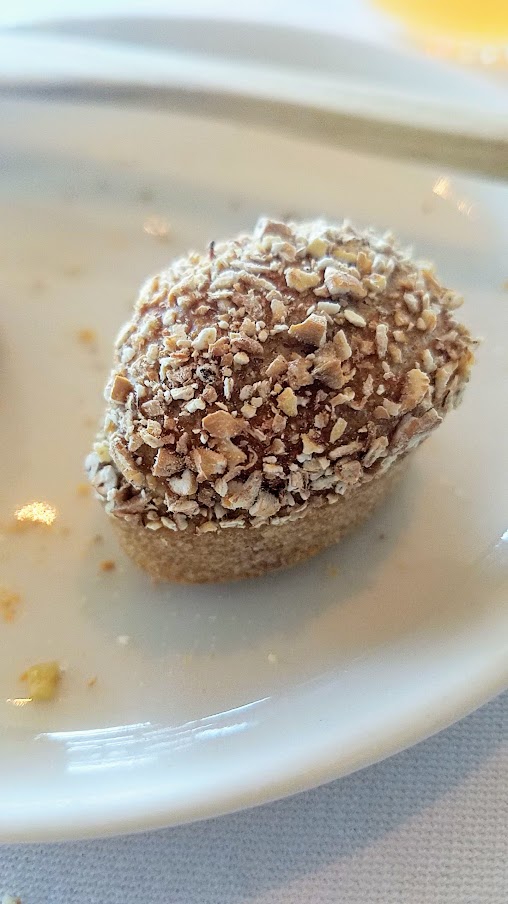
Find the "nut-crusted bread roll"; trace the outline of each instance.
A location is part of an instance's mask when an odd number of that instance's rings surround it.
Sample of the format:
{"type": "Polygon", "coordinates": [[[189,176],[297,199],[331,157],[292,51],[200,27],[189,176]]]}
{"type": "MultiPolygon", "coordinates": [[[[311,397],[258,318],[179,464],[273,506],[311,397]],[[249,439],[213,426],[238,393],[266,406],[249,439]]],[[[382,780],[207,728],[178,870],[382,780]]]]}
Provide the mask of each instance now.
{"type": "Polygon", "coordinates": [[[121,544],[134,561],[156,578],[191,582],[220,581],[256,575],[300,561],[331,544],[366,517],[394,480],[407,453],[421,442],[459,402],[469,376],[475,343],[467,329],[452,318],[462,299],[439,284],[430,266],[418,266],[389,234],[382,237],[344,224],[278,222],[262,219],[253,234],[211,246],[204,255],[192,253],[144,284],[131,319],[117,337],[114,368],[106,389],[107,409],[103,428],[87,461],[88,474],[119,534],[121,544]]]}

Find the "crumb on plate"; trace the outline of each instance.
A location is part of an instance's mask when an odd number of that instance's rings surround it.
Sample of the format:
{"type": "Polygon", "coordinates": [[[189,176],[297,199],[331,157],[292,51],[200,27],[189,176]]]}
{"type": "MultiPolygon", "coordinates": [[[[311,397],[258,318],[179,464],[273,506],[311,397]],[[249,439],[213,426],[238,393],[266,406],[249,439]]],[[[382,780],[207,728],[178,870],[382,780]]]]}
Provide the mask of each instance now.
{"type": "Polygon", "coordinates": [[[14,516],[17,522],[24,525],[41,524],[47,526],[51,526],[57,518],[57,511],[55,507],[44,501],[35,501],[26,504],[15,511],[14,516]]]}
{"type": "Polygon", "coordinates": [[[55,697],[59,683],[61,679],[61,670],[58,661],[49,661],[35,664],[31,666],[20,676],[20,680],[27,682],[28,695],[32,700],[37,702],[50,701],[55,697]]]}
{"type": "Polygon", "coordinates": [[[9,590],[5,588],[0,588],[0,611],[5,622],[13,622],[17,613],[17,609],[21,601],[20,594],[14,591],[9,590]]]}
{"type": "Polygon", "coordinates": [[[94,344],[97,339],[97,335],[96,331],[90,328],[82,328],[77,331],[76,336],[79,342],[82,344],[90,346],[94,344]]]}
{"type": "Polygon", "coordinates": [[[107,560],[103,560],[100,564],[100,570],[104,572],[106,572],[113,571],[116,567],[116,563],[111,559],[105,559],[107,560]]]}

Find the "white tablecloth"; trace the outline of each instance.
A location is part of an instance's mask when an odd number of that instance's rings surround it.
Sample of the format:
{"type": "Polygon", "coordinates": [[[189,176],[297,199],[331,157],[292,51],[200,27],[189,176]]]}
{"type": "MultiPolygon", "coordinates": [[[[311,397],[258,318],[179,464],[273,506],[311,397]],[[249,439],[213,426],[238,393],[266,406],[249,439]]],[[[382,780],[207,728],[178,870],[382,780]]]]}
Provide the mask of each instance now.
{"type": "Polygon", "coordinates": [[[378,765],[314,791],[253,810],[199,824],[123,838],[54,845],[6,846],[0,849],[0,893],[19,894],[24,904],[241,904],[246,901],[267,904],[425,904],[508,904],[508,693],[439,735],[378,765]]]}

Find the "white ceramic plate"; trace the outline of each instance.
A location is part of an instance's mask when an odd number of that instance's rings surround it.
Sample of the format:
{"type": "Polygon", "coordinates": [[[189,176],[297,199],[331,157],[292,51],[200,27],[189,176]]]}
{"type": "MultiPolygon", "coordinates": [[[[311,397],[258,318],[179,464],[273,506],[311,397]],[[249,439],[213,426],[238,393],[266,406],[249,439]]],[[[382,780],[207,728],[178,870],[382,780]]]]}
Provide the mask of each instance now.
{"type": "MultiPolygon", "coordinates": [[[[394,26],[370,4],[336,2],[334,9],[316,2],[288,17],[284,4],[263,9],[257,5],[228,2],[204,6],[200,0],[186,0],[171,4],[145,3],[134,12],[125,1],[101,2],[99,10],[88,0],[79,14],[79,7],[60,9],[61,19],[56,8],[32,10],[43,19],[24,28],[0,30],[0,85],[56,91],[69,83],[80,89],[101,81],[120,93],[144,86],[155,89],[209,98],[212,91],[229,103],[240,97],[249,106],[260,99],[299,109],[308,107],[357,119],[367,118],[377,122],[504,142],[508,142],[508,94],[502,81],[425,55],[404,41],[393,40],[394,26]]],[[[8,12],[9,19],[23,21],[23,3],[8,12]]]]}
{"type": "Polygon", "coordinates": [[[0,222],[1,303],[1,585],[22,595],[15,621],[0,624],[0,838],[13,840],[65,838],[141,829],[209,816],[276,798],[360,768],[421,739],[482,703],[508,683],[507,522],[506,418],[508,313],[506,248],[508,236],[506,187],[341,151],[237,125],[156,113],[11,101],[2,103],[0,222]],[[78,494],[82,462],[91,442],[113,338],[143,277],[183,250],[251,226],[260,212],[353,219],[394,229],[423,255],[434,259],[443,278],[468,297],[462,316],[486,339],[464,404],[419,452],[406,482],[368,525],[340,547],[289,573],[227,587],[155,587],[119,553],[98,503],[78,494]],[[48,704],[15,705],[24,694],[18,676],[30,663],[55,657],[67,667],[58,699],[48,704]],[[55,525],[11,532],[15,508],[37,499],[47,500],[59,510],[55,525]],[[170,221],[169,242],[156,239],[142,228],[154,214],[170,221]],[[79,329],[95,329],[98,341],[90,346],[76,339],[79,329]],[[101,572],[100,562],[112,557],[116,570],[101,572]]]}

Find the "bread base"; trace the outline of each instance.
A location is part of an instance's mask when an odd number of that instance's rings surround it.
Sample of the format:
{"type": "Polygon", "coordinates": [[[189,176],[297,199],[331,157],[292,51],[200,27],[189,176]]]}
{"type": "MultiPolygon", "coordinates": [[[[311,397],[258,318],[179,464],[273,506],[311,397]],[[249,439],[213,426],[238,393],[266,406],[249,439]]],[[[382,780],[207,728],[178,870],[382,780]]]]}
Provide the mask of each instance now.
{"type": "Polygon", "coordinates": [[[301,519],[280,525],[268,525],[257,528],[242,528],[220,529],[216,532],[197,534],[188,530],[176,533],[164,528],[154,531],[111,517],[123,551],[155,580],[188,583],[202,583],[223,582],[257,576],[292,566],[309,558],[338,541],[367,518],[386,495],[400,476],[406,464],[401,461],[390,468],[387,473],[338,499],[335,504],[326,503],[310,507],[301,519]]]}

